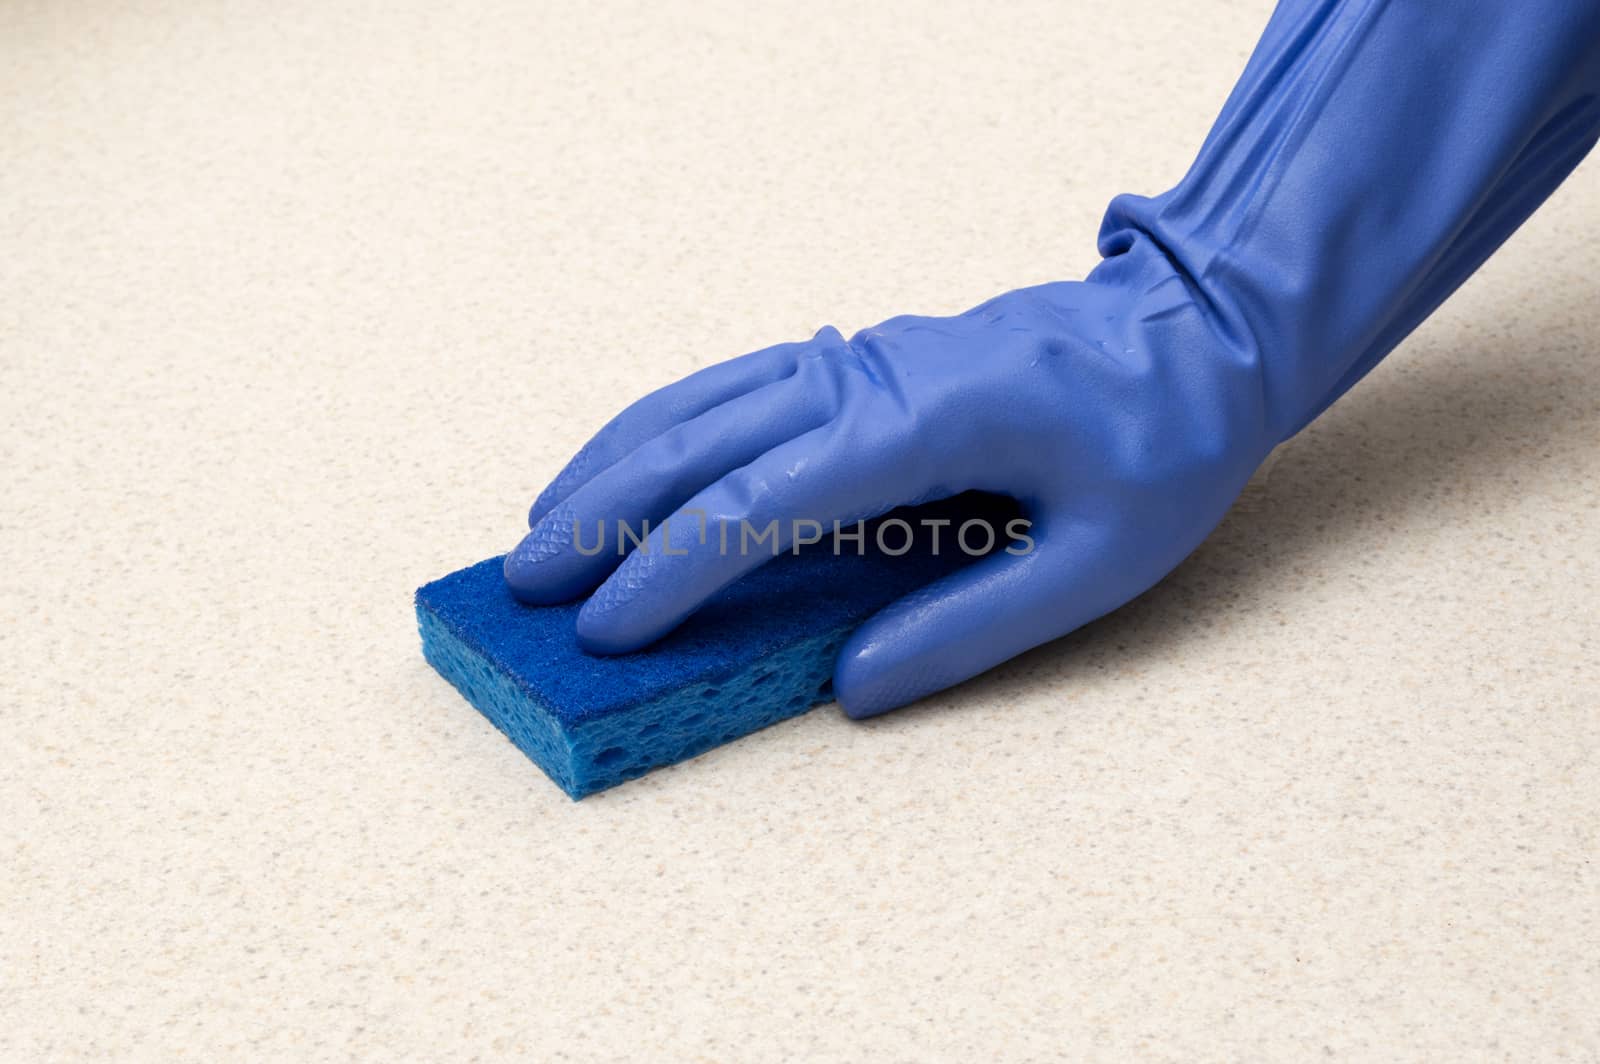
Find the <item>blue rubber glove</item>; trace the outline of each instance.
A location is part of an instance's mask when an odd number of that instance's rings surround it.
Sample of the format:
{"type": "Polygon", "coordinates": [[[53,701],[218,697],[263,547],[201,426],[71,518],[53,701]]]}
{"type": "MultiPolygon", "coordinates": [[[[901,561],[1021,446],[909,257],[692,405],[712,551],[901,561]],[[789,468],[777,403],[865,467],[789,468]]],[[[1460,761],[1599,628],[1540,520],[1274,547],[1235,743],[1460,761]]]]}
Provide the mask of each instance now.
{"type": "Polygon", "coordinates": [[[833,329],[712,367],[640,400],[603,428],[533,505],[530,533],[505,561],[506,580],[519,599],[546,604],[595,592],[578,615],[579,640],[595,653],[627,652],[656,640],[772,552],[728,549],[705,527],[777,524],[782,549],[811,521],[825,528],[974,488],[1015,496],[1031,519],[1032,550],[995,553],[891,606],[856,630],[836,661],[835,694],[850,716],[871,716],[958,682],[1111,611],[1160,580],[1214,528],[1262,459],[1358,380],[1438,305],[1541,203],[1589,150],[1600,127],[1600,4],[1575,0],[1510,0],[1464,5],[1448,0],[1290,0],[1281,5],[1190,173],[1161,198],[1120,197],[1111,204],[1100,238],[1101,263],[1086,280],[1012,291],[955,318],[898,317],[846,340],[833,329]],[[580,531],[621,521],[652,524],[649,542],[619,562],[616,550],[583,551],[580,531]]]}

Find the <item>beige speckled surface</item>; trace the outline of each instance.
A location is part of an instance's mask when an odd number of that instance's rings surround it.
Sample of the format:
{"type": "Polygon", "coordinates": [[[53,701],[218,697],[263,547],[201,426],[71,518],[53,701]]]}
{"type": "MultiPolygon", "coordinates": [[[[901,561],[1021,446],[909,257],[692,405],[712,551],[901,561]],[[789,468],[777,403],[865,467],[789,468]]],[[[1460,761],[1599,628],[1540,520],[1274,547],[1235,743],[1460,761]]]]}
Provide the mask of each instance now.
{"type": "Polygon", "coordinates": [[[862,727],[826,708],[581,804],[571,803],[422,663],[410,614],[416,584],[511,545],[540,484],[621,402],[704,363],[832,323],[850,329],[901,311],[955,311],[1006,288],[1084,272],[1100,210],[1116,190],[1158,191],[1182,172],[1263,23],[1268,3],[1159,0],[1025,5],[235,3],[14,0],[0,11],[0,550],[0,1059],[874,1060],[1597,1060],[1600,1043],[1600,175],[1593,161],[1432,323],[1284,454],[1267,480],[1175,578],[1111,619],[920,707],[862,727]]]}

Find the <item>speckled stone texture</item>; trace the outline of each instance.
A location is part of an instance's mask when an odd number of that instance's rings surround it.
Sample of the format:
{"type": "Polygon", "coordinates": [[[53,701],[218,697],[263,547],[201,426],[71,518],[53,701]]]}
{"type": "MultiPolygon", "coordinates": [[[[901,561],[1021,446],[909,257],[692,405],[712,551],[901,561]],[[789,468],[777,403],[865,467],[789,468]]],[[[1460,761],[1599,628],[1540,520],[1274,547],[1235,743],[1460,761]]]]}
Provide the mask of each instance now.
{"type": "Polygon", "coordinates": [[[1025,3],[422,3],[13,0],[0,12],[0,648],[0,1060],[1052,1061],[1590,1061],[1600,1050],[1600,172],[1594,159],[1440,314],[1284,453],[1214,537],[1166,583],[1100,624],[908,711],[860,725],[825,707],[579,804],[567,800],[419,657],[410,598],[419,583],[515,544],[534,494],[596,427],[626,401],[708,362],[834,324],[849,330],[900,312],[951,313],[1014,286],[1084,273],[1103,204],[1119,190],[1158,191],[1182,174],[1267,17],[1266,0],[1025,3]]]}

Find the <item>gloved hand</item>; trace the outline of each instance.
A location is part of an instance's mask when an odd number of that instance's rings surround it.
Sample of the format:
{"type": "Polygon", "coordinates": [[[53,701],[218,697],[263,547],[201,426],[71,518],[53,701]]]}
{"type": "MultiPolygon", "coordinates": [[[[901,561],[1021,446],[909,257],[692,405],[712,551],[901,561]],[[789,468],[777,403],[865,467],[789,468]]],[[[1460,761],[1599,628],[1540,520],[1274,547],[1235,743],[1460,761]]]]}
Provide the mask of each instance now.
{"type": "Polygon", "coordinates": [[[1289,0],[1282,4],[1187,178],[1162,198],[1118,197],[1099,239],[1104,260],[1087,280],[1014,291],[955,318],[898,317],[845,341],[834,329],[713,367],[637,402],[602,430],[534,504],[530,533],[505,561],[506,580],[522,600],[546,604],[597,591],[579,613],[578,636],[587,649],[608,654],[646,646],[771,553],[724,549],[703,523],[777,522],[786,547],[798,520],[829,526],[974,488],[1015,496],[1032,518],[1033,551],[989,556],[893,605],[860,627],[839,654],[834,691],[851,716],[870,716],[950,685],[1110,611],[1159,580],[1213,528],[1267,452],[1344,393],[1469,275],[1586,155],[1600,129],[1600,5],[1587,0],[1497,0],[1466,6],[1443,0],[1289,0]],[[616,551],[581,552],[573,530],[622,521],[653,524],[649,545],[617,564],[616,551]]]}
{"type": "Polygon", "coordinates": [[[938,690],[1079,626],[1145,590],[1181,560],[1215,525],[1267,450],[1259,365],[1220,342],[1169,263],[1153,252],[1124,256],[1093,283],[1060,283],[1012,292],[955,318],[900,317],[846,340],[829,328],[808,342],[776,346],[697,374],[639,401],[601,431],[533,507],[533,532],[505,560],[505,574],[517,597],[540,604],[575,598],[602,584],[579,614],[578,635],[585,648],[610,654],[639,648],[664,635],[721,588],[773,556],[769,547],[743,551],[739,536],[701,535],[701,526],[763,529],[776,518],[783,551],[804,518],[826,528],[974,488],[1014,496],[1028,509],[1033,550],[978,560],[867,621],[842,649],[834,689],[847,713],[868,716],[938,690]],[[582,551],[619,520],[653,527],[649,545],[618,563],[617,550],[582,551]]]}

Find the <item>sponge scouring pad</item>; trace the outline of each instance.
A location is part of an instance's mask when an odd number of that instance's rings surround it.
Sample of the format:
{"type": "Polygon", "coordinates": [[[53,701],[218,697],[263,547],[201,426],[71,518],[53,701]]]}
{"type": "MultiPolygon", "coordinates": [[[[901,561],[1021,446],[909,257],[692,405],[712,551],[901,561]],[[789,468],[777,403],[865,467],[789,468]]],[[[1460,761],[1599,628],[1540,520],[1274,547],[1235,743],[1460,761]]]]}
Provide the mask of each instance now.
{"type": "MultiPolygon", "coordinates": [[[[863,555],[850,543],[837,555],[829,541],[770,561],[718,595],[667,638],[641,652],[613,657],[590,656],[578,647],[574,626],[581,603],[538,608],[517,603],[504,584],[500,558],[489,559],[424,586],[416,592],[416,611],[426,660],[572,797],[579,798],[684,759],[831,700],[831,675],[837,650],[857,624],[890,602],[973,559],[951,547],[949,533],[937,554],[920,541],[910,554],[891,556],[880,552],[870,525],[863,555]]],[[[923,516],[969,518],[976,508],[971,495],[899,514],[914,524],[923,516]]],[[[976,507],[1000,528],[1005,519],[990,501],[976,507]]]]}

